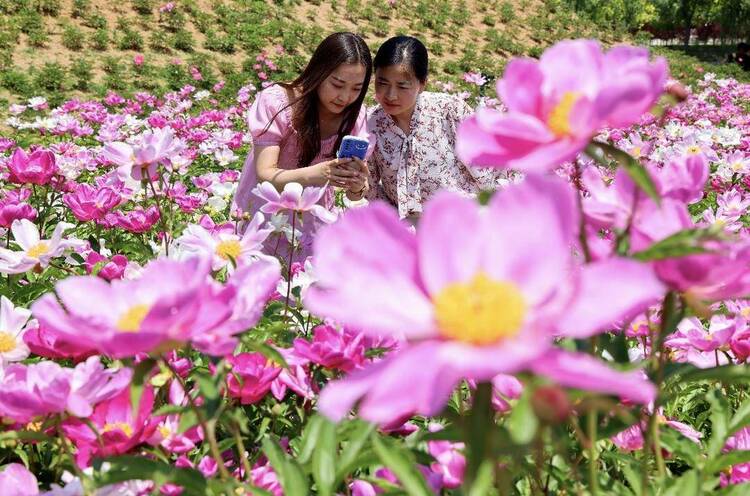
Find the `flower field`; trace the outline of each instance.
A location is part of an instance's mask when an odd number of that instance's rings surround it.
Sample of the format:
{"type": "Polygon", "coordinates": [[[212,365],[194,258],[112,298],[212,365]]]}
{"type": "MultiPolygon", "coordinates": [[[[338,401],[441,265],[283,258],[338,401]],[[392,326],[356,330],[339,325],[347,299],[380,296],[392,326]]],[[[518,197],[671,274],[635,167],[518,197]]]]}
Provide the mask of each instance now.
{"type": "MultiPolygon", "coordinates": [[[[259,214],[241,214],[231,203],[249,146],[244,117],[258,90],[246,84],[228,99],[222,81],[202,90],[190,85],[161,94],[142,91],[128,98],[113,90],[100,99],[68,99],[55,107],[41,94],[9,106],[0,148],[0,494],[333,495],[410,494],[744,494],[750,479],[750,324],[750,216],[750,85],[708,74],[688,89],[668,77],[667,62],[635,47],[604,50],[594,41],[559,42],[536,59],[514,59],[498,77],[497,96],[481,73],[465,73],[466,98],[478,110],[460,128],[456,150],[466,162],[484,166],[506,165],[516,171],[507,187],[472,200],[443,191],[428,203],[415,230],[400,220],[390,206],[351,204],[339,193],[333,211],[317,204],[325,189],[290,185],[281,193],[265,183],[253,190],[259,214]],[[309,212],[326,224],[313,239],[300,239],[302,212],[309,212]],[[315,255],[307,260],[278,249],[284,239],[293,246],[311,242],[315,255]]],[[[273,72],[272,56],[257,61],[273,72]]]]}

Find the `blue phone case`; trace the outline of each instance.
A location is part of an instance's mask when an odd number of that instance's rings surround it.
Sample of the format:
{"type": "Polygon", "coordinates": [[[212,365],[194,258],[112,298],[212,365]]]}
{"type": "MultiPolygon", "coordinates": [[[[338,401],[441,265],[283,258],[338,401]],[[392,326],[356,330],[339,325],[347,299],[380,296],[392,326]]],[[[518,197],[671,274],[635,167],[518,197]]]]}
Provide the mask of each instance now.
{"type": "Polygon", "coordinates": [[[369,146],[369,141],[360,137],[348,135],[343,138],[340,148],[337,154],[337,158],[348,158],[355,157],[364,160],[369,146]]]}

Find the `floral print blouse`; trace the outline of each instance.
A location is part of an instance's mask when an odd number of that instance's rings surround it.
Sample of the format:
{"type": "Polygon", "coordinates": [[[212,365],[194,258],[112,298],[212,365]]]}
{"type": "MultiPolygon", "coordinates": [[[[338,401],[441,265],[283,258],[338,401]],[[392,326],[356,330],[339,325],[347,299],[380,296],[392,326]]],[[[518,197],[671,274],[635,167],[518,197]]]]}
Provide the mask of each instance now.
{"type": "Polygon", "coordinates": [[[474,112],[462,99],[452,95],[440,93],[423,92],[418,96],[408,136],[380,106],[376,107],[368,117],[368,130],[377,142],[369,161],[370,175],[370,189],[367,200],[383,199],[397,207],[400,218],[419,217],[425,202],[440,189],[447,189],[467,195],[474,195],[483,190],[493,190],[508,182],[506,173],[496,169],[483,169],[467,166],[455,156],[456,129],[461,121],[474,112]]]}

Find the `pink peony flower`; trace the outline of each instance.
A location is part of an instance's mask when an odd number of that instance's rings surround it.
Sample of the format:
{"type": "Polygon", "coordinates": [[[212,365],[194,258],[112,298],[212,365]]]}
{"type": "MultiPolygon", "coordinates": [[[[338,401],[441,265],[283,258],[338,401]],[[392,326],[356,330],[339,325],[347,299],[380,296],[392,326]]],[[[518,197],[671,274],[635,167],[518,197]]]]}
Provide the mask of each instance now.
{"type": "Polygon", "coordinates": [[[281,372],[282,368],[276,365],[260,353],[240,353],[239,355],[231,356],[227,360],[231,367],[231,371],[227,379],[227,385],[231,396],[239,399],[242,405],[257,403],[269,392],[272,382],[281,372]]]}
{"type": "Polygon", "coordinates": [[[263,257],[262,250],[264,241],[273,231],[272,227],[260,228],[265,221],[263,213],[257,212],[241,236],[229,231],[219,231],[212,233],[200,225],[193,224],[189,225],[181,237],[176,240],[186,257],[197,256],[211,261],[212,269],[216,271],[226,267],[231,271],[236,267],[250,263],[259,257],[263,257]]]}
{"type": "Polygon", "coordinates": [[[508,64],[504,76],[497,84],[497,93],[509,110],[506,114],[484,107],[462,123],[458,131],[456,148],[458,154],[465,162],[478,166],[506,167],[529,172],[542,172],[555,167],[572,158],[585,147],[594,135],[604,126],[623,127],[636,123],[657,101],[663,90],[667,74],[666,62],[660,58],[653,62],[649,61],[647,50],[628,46],[617,46],[604,53],[598,42],[591,40],[569,40],[560,42],[546,50],[539,61],[532,59],[515,59],[508,64]]]}
{"type": "Polygon", "coordinates": [[[173,131],[169,128],[153,129],[142,134],[138,138],[137,143],[131,144],[120,142],[114,142],[106,144],[103,151],[103,156],[106,160],[119,166],[118,171],[122,176],[130,176],[136,180],[141,180],[147,177],[155,178],[159,164],[182,151],[184,146],[180,140],[175,138],[173,131]]]}
{"type": "Polygon", "coordinates": [[[54,329],[67,340],[78,345],[96,349],[101,353],[116,357],[132,356],[137,353],[168,349],[210,330],[227,321],[232,312],[231,302],[234,295],[233,290],[223,291],[208,279],[210,267],[195,260],[181,262],[165,259],[158,259],[147,264],[138,280],[115,280],[109,283],[95,276],[73,276],[58,282],[55,289],[63,308],[53,294],[45,294],[32,305],[32,312],[41,323],[54,329]]]}
{"type": "MultiPolygon", "coordinates": [[[[750,462],[732,465],[729,474],[721,473],[721,487],[729,485],[741,484],[750,482],[750,462]]],[[[750,427],[744,427],[728,439],[722,451],[724,452],[737,451],[750,451],[750,427]]]]}
{"type": "Polygon", "coordinates": [[[10,182],[21,184],[29,183],[39,185],[44,185],[50,182],[51,178],[58,172],[54,153],[46,150],[38,149],[27,155],[22,148],[18,147],[14,152],[8,164],[8,169],[10,174],[9,178],[10,182]]]}
{"type": "Polygon", "coordinates": [[[408,343],[401,349],[338,382],[329,383],[320,396],[319,409],[332,419],[341,419],[359,399],[361,417],[381,424],[415,414],[430,416],[440,411],[459,380],[489,381],[498,374],[530,370],[550,377],[566,386],[620,395],[645,404],[652,399],[656,389],[637,372],[620,374],[590,356],[568,353],[553,347],[554,336],[584,337],[594,335],[626,315],[636,315],[665,292],[648,265],[625,259],[612,259],[581,266],[574,260],[571,250],[579,223],[573,189],[559,179],[528,177],[523,183],[508,187],[485,207],[446,191],[429,201],[415,235],[400,221],[390,207],[378,203],[346,212],[341,220],[320,231],[315,246],[317,284],[309,288],[304,301],[312,311],[370,334],[403,336],[408,343]],[[362,298],[362,288],[367,288],[367,298],[362,298]]]}
{"type": "Polygon", "coordinates": [[[133,370],[129,368],[105,368],[101,363],[99,357],[94,356],[79,364],[72,370],[70,377],[70,393],[67,399],[67,410],[72,414],[79,417],[88,417],[93,411],[94,405],[118,395],[124,390],[129,390],[133,370]]]}
{"type": "Polygon", "coordinates": [[[96,275],[108,281],[122,278],[128,263],[127,258],[123,255],[115,255],[110,259],[105,257],[94,251],[90,251],[87,257],[84,265],[87,273],[92,274],[96,268],[96,275]]]}
{"type": "Polygon", "coordinates": [[[12,463],[0,468],[0,494],[7,496],[35,496],[39,494],[38,485],[36,478],[25,466],[17,463],[12,463]]]}
{"type": "Polygon", "coordinates": [[[103,457],[126,453],[136,446],[142,443],[152,435],[156,425],[147,421],[154,405],[154,393],[153,388],[147,386],[141,395],[137,412],[133,412],[129,388],[125,388],[117,395],[112,398],[97,405],[93,412],[88,419],[98,431],[103,441],[100,445],[96,435],[87,424],[77,419],[69,419],[62,423],[63,432],[73,443],[77,449],[75,454],[78,465],[82,467],[87,467],[92,457],[97,456],[103,457]]]}
{"type": "Polygon", "coordinates": [[[684,203],[695,203],[703,197],[703,190],[710,172],[707,158],[701,153],[696,153],[683,156],[673,159],[662,168],[655,171],[654,177],[660,196],[672,198],[684,203]]]}
{"type": "Polygon", "coordinates": [[[119,193],[108,187],[96,188],[87,184],[79,184],[73,193],[69,193],[63,196],[63,202],[68,206],[75,217],[82,222],[93,220],[103,219],[106,214],[112,209],[121,203],[122,199],[119,193]]]}
{"type": "Polygon", "coordinates": [[[140,233],[147,232],[160,220],[160,214],[158,208],[154,205],[152,205],[144,210],[143,207],[139,206],[132,210],[127,212],[118,211],[113,214],[106,215],[106,222],[111,225],[119,227],[129,232],[140,233]]]}
{"type": "Polygon", "coordinates": [[[68,358],[77,361],[82,360],[97,353],[95,349],[78,344],[70,341],[56,330],[44,325],[40,325],[37,321],[32,321],[36,325],[30,327],[25,333],[23,337],[25,343],[33,354],[52,359],[68,358]]]}
{"type": "Polygon", "coordinates": [[[48,361],[44,361],[28,365],[14,364],[8,366],[4,369],[0,369],[0,389],[4,392],[0,397],[0,416],[9,418],[17,422],[30,422],[34,417],[64,412],[70,391],[70,379],[69,372],[56,363],[48,361]]]}
{"type": "Polygon", "coordinates": [[[139,53],[133,56],[133,64],[137,67],[139,67],[143,65],[144,61],[144,55],[139,53]]]}
{"type": "Polygon", "coordinates": [[[317,203],[322,198],[326,191],[326,187],[313,187],[311,186],[304,188],[298,183],[287,183],[280,194],[270,182],[263,182],[254,188],[251,192],[267,202],[260,209],[261,212],[269,214],[275,214],[281,211],[290,210],[297,212],[309,211],[321,220],[328,223],[332,222],[336,219],[336,215],[317,203]]]}
{"type": "Polygon", "coordinates": [[[8,193],[0,202],[0,227],[9,228],[15,220],[26,219],[33,222],[37,216],[37,211],[29,204],[24,201],[29,198],[29,190],[21,190],[21,192],[16,194],[8,193]]]}
{"type": "Polygon", "coordinates": [[[462,77],[464,81],[468,83],[473,84],[480,87],[487,83],[487,78],[483,77],[481,73],[475,72],[466,72],[462,77]]]}
{"type": "Polygon", "coordinates": [[[296,355],[327,368],[337,369],[347,372],[362,366],[365,361],[365,348],[363,343],[364,335],[359,333],[353,333],[349,331],[340,331],[328,325],[319,325],[314,329],[312,342],[302,338],[295,339],[293,344],[296,355]]]}

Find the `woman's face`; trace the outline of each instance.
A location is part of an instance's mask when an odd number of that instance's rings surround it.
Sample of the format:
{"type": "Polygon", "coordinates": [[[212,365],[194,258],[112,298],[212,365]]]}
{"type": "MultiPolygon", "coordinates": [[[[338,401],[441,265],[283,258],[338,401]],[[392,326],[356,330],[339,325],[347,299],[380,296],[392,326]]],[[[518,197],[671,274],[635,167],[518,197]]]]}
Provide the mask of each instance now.
{"type": "Polygon", "coordinates": [[[319,102],[323,109],[332,114],[340,114],[351,104],[356,101],[362,91],[366,74],[365,66],[358,64],[342,64],[333,71],[319,86],[317,92],[319,102]]]}
{"type": "Polygon", "coordinates": [[[416,104],[417,97],[424,88],[424,83],[419,81],[413,73],[406,67],[402,65],[393,65],[379,68],[375,72],[375,98],[387,114],[395,117],[403,115],[410,116],[416,104]]]}

